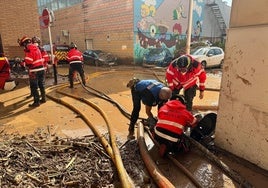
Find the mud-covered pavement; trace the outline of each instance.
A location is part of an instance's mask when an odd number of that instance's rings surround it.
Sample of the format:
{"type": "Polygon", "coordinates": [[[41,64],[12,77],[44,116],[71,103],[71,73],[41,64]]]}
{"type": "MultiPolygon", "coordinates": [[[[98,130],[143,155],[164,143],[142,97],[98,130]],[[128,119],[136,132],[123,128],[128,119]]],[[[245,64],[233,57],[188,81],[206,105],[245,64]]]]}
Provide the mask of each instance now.
{"type": "MultiPolygon", "coordinates": [[[[2,133],[26,135],[34,134],[37,129],[49,130],[51,135],[57,135],[64,138],[73,138],[84,137],[92,135],[92,131],[86,126],[82,119],[73,112],[65,107],[49,99],[46,103],[37,108],[29,108],[28,105],[33,101],[25,97],[30,94],[26,79],[20,79],[18,87],[14,91],[8,92],[1,92],[0,97],[1,114],[0,123],[1,125],[0,130],[2,133]]],[[[142,79],[151,78],[156,76],[163,80],[164,70],[150,70],[139,67],[108,67],[104,68],[98,67],[85,66],[85,71],[88,76],[87,85],[95,88],[103,92],[108,95],[116,101],[120,102],[128,112],[131,112],[132,106],[130,91],[126,87],[128,80],[134,76],[142,79]],[[126,70],[119,73],[119,69],[126,70]]],[[[256,187],[261,187],[268,184],[267,176],[261,175],[264,173],[258,169],[252,170],[241,165],[233,160],[226,160],[230,157],[220,156],[224,161],[234,167],[256,187]]],[[[110,104],[103,108],[113,125],[119,143],[124,143],[126,140],[127,131],[129,120],[126,118],[119,118],[119,112],[114,111],[114,106],[110,104]]],[[[216,108],[218,101],[219,93],[214,91],[206,91],[204,100],[199,100],[197,96],[193,104],[203,106],[212,106],[216,108]]],[[[207,87],[216,89],[220,89],[220,83],[221,73],[216,71],[208,74],[207,87]]],[[[156,148],[152,147],[150,152],[154,154],[155,160],[165,169],[167,173],[174,173],[173,178],[179,178],[180,174],[176,172],[170,171],[169,166],[170,164],[158,158],[156,148]]],[[[58,67],[59,76],[58,79],[58,86],[62,83],[68,83],[67,75],[68,71],[68,66],[63,65],[58,67]]],[[[62,92],[71,93],[83,97],[88,97],[88,94],[82,89],[80,85],[76,85],[74,89],[64,87],[62,92]]],[[[106,123],[95,117],[91,112],[87,112],[90,120],[103,131],[106,123]]],[[[232,183],[228,184],[218,184],[214,182],[204,184],[210,187],[215,187],[215,185],[222,187],[233,187],[232,183]]],[[[131,156],[128,152],[122,157],[128,160],[132,160],[132,164],[140,164],[136,162],[139,158],[127,159],[127,155],[131,156]]],[[[100,105],[104,104],[102,100],[98,100],[94,98],[90,98],[95,104],[100,105]]],[[[180,187],[190,187],[193,185],[183,181],[180,187]]],[[[53,79],[47,79],[47,86],[53,87],[53,79]]],[[[139,116],[145,117],[144,108],[139,116]]],[[[130,149],[138,154],[138,150],[130,149]]],[[[204,173],[207,167],[203,165],[204,173]]],[[[210,181],[206,177],[203,181],[210,181]]],[[[202,181],[202,172],[199,177],[202,181]]],[[[141,175],[140,180],[146,176],[141,175]]],[[[186,156],[181,156],[183,161],[186,156]]],[[[50,93],[49,88],[46,93],[50,93]]],[[[229,181],[220,181],[224,183],[229,181]]],[[[197,158],[190,161],[197,160],[197,158]]],[[[154,185],[149,183],[150,186],[154,185]]],[[[135,171],[135,168],[131,170],[135,171]]],[[[145,169],[141,171],[147,171],[145,169]]],[[[69,102],[74,102],[70,100],[69,102]]]]}

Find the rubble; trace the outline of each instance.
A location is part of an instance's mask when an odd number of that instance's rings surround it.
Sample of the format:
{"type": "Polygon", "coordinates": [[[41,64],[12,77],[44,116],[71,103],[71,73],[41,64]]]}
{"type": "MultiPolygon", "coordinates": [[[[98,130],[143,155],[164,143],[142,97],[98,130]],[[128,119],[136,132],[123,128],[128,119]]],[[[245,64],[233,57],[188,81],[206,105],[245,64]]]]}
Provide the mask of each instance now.
{"type": "MultiPolygon", "coordinates": [[[[114,165],[98,140],[94,135],[86,136],[79,138],[61,138],[55,135],[50,135],[49,132],[43,129],[38,129],[33,135],[21,136],[17,134],[9,135],[1,133],[0,152],[0,162],[1,166],[0,173],[0,187],[19,187],[87,187],[118,187],[120,184],[118,175],[114,165]]],[[[123,162],[127,171],[138,187],[143,187],[144,182],[151,183],[143,170],[145,169],[135,140],[121,145],[120,150],[123,162]]]]}

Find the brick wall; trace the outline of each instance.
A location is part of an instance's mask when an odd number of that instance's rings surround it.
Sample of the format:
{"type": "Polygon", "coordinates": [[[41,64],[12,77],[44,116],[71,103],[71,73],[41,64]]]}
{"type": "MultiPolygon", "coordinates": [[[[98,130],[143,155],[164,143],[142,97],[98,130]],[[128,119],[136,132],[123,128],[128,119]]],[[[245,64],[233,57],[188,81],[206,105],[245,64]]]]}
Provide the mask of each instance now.
{"type": "Polygon", "coordinates": [[[40,36],[39,18],[38,14],[37,5],[37,0],[1,0],[0,3],[1,10],[0,25],[1,25],[0,30],[4,52],[8,58],[12,59],[14,56],[18,56],[23,57],[24,55],[23,48],[18,47],[17,39],[22,37],[22,36],[26,35],[30,37],[35,36],[40,36]]]}
{"type": "MultiPolygon", "coordinates": [[[[118,56],[122,59],[133,59],[133,1],[131,0],[84,0],[84,2],[66,9],[55,11],[54,14],[56,19],[51,29],[53,41],[58,44],[75,42],[80,50],[82,51],[86,50],[86,44],[85,40],[89,39],[93,41],[92,45],[94,49],[100,49],[114,54],[118,56]],[[62,33],[63,29],[69,32],[69,36],[64,37],[62,33]]],[[[41,32],[44,37],[44,41],[49,42],[47,29],[43,29],[41,32]]]]}

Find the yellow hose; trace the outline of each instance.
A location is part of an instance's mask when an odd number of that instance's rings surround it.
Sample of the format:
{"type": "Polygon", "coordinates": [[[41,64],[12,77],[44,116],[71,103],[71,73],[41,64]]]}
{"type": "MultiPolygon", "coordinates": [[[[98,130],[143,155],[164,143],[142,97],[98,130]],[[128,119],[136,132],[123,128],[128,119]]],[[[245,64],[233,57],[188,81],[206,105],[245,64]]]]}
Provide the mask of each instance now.
{"type": "Polygon", "coordinates": [[[148,170],[158,187],[163,188],[175,188],[175,187],[163,174],[151,158],[148,152],[144,137],[144,128],[142,123],[140,122],[138,125],[138,142],[140,150],[141,155],[146,166],[148,170]]]}
{"type": "MultiPolygon", "coordinates": [[[[67,103],[60,99],[58,99],[47,94],[47,97],[53,100],[66,106],[77,113],[81,115],[82,118],[91,129],[94,133],[99,139],[106,151],[109,155],[116,166],[118,171],[119,177],[124,188],[125,187],[134,187],[134,184],[131,179],[128,175],[123,165],[123,163],[121,157],[120,152],[116,144],[116,141],[111,127],[107,117],[105,114],[99,107],[83,98],[80,98],[73,95],[62,92],[58,89],[57,92],[70,97],[78,99],[83,102],[91,106],[101,114],[107,124],[109,130],[112,147],[110,146],[108,142],[98,131],[90,122],[84,114],[73,106],[67,103]]],[[[68,84],[66,84],[59,88],[64,88],[68,84]]]]}
{"type": "MultiPolygon", "coordinates": [[[[58,93],[74,98],[79,100],[91,106],[92,107],[101,114],[105,121],[107,125],[109,132],[113,153],[110,154],[112,155],[114,160],[113,161],[116,166],[117,167],[119,176],[121,180],[121,182],[124,186],[125,187],[134,187],[133,183],[129,176],[128,175],[124,167],[121,157],[120,152],[116,144],[116,140],[114,136],[115,135],[111,125],[104,111],[96,105],[93,103],[83,98],[77,97],[73,95],[66,93],[57,90],[58,93]]],[[[93,129],[91,127],[89,128],[93,129]]],[[[92,126],[94,125],[90,125],[92,126]]]]}

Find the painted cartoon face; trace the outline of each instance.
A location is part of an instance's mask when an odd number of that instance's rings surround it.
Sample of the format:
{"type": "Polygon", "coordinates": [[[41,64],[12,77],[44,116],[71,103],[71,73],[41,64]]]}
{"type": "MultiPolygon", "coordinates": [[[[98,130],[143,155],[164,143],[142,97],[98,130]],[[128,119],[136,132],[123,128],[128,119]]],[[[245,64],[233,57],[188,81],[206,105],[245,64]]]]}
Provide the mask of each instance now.
{"type": "Polygon", "coordinates": [[[150,31],[150,35],[153,39],[154,38],[157,32],[157,26],[153,24],[151,26],[150,24],[149,33],[150,31]]]}

